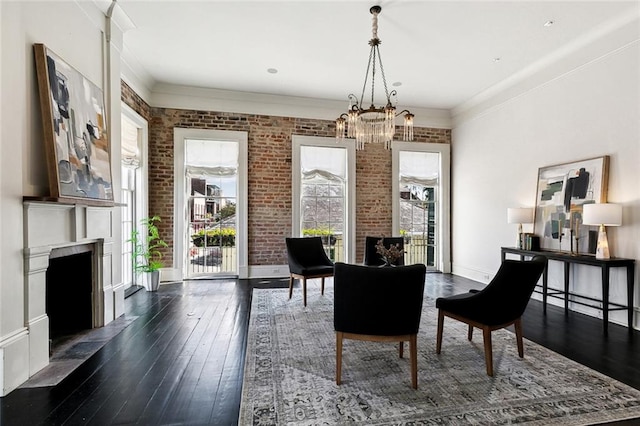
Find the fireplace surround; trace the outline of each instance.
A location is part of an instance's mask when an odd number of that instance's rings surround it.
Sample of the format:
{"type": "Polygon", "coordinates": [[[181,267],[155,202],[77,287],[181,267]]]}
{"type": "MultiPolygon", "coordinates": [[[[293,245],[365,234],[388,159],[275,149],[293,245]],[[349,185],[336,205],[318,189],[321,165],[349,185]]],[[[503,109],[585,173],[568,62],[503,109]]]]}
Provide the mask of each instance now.
{"type": "MultiPolygon", "coordinates": [[[[74,257],[84,253],[89,253],[91,270],[90,275],[90,320],[84,320],[86,325],[90,324],[90,328],[102,327],[124,313],[124,289],[122,284],[113,285],[115,275],[113,264],[114,206],[94,206],[71,202],[24,200],[24,225],[25,325],[28,338],[29,378],[49,363],[50,320],[47,310],[47,272],[52,257],[70,257],[64,267],[72,274],[74,257]]],[[[56,303],[68,304],[67,309],[73,309],[77,301],[70,297],[59,297],[56,303]]],[[[53,322],[70,320],[58,317],[53,322]]],[[[86,311],[87,305],[80,309],[86,311]]],[[[59,307],[53,311],[60,311],[59,307]]]]}

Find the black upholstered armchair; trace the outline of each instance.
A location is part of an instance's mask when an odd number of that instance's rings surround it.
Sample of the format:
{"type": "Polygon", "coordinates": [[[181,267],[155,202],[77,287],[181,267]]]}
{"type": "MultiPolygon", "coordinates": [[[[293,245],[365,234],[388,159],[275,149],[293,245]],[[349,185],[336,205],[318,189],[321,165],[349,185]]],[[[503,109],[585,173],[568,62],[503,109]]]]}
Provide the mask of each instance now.
{"type": "Polygon", "coordinates": [[[321,278],[321,294],[324,294],[325,277],[329,277],[333,276],[334,266],[333,262],[329,259],[324,250],[321,237],[304,237],[302,238],[286,238],[286,245],[290,272],[289,289],[289,299],[291,299],[293,290],[293,282],[294,278],[300,279],[302,283],[303,293],[303,301],[305,307],[307,304],[307,279],[317,278],[321,278]]]}
{"type": "MultiPolygon", "coordinates": [[[[392,245],[397,245],[400,250],[404,249],[404,237],[383,237],[365,236],[365,251],[363,264],[366,265],[376,266],[383,265],[384,262],[380,254],[377,253],[376,245],[381,238],[383,240],[383,244],[387,249],[392,245]]],[[[394,264],[398,266],[400,265],[404,265],[404,253],[394,264]]]]}
{"type": "Polygon", "coordinates": [[[436,352],[440,354],[442,344],[444,317],[449,317],[468,324],[468,339],[472,340],[473,327],[481,328],[483,332],[486,369],[487,375],[493,376],[493,368],[491,334],[492,331],[514,325],[519,357],[524,357],[521,318],[524,312],[536,285],[547,265],[547,259],[543,256],[534,256],[530,261],[505,260],[502,264],[493,280],[483,290],[437,299],[438,318],[436,352]]]}
{"type": "Polygon", "coordinates": [[[336,384],[341,384],[341,372],[343,339],[399,342],[399,357],[403,357],[403,341],[409,341],[412,387],[417,390],[417,336],[422,309],[424,286],[426,267],[422,264],[394,267],[377,267],[347,264],[338,262],[335,266],[334,277],[334,326],[336,333],[336,384]]]}

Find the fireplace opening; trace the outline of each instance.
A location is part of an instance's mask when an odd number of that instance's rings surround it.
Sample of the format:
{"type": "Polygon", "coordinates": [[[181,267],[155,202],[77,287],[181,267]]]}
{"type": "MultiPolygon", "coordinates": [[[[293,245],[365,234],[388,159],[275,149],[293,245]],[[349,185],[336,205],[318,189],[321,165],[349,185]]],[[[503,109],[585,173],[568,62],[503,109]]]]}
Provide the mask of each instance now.
{"type": "Polygon", "coordinates": [[[92,300],[93,280],[93,249],[85,247],[76,247],[69,249],[54,249],[51,254],[48,268],[46,274],[46,311],[49,318],[49,333],[52,345],[56,345],[56,339],[75,334],[93,327],[93,304],[92,300]]]}

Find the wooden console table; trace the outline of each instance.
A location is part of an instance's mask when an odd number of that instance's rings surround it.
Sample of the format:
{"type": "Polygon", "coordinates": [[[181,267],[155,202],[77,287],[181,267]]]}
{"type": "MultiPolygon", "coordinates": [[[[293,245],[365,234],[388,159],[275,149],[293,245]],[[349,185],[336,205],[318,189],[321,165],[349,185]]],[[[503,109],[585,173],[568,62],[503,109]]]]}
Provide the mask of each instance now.
{"type": "Polygon", "coordinates": [[[555,297],[564,299],[565,314],[568,313],[569,299],[570,294],[574,299],[570,302],[603,310],[603,323],[605,336],[607,334],[608,326],[609,311],[627,309],[629,333],[633,331],[634,272],[636,260],[624,258],[597,259],[592,255],[573,255],[569,253],[548,250],[534,251],[508,247],[501,247],[501,260],[505,260],[507,254],[519,255],[521,259],[538,255],[544,255],[550,260],[561,261],[564,265],[564,290],[548,289],[548,277],[547,268],[543,273],[542,295],[543,301],[543,312],[546,313],[547,297],[555,297]],[[577,294],[569,292],[570,263],[595,266],[601,268],[602,282],[602,299],[577,294]],[[626,267],[627,273],[627,305],[623,305],[609,301],[610,271],[611,267],[626,267]],[[601,306],[575,299],[576,298],[582,299],[593,302],[601,302],[601,306]]]}

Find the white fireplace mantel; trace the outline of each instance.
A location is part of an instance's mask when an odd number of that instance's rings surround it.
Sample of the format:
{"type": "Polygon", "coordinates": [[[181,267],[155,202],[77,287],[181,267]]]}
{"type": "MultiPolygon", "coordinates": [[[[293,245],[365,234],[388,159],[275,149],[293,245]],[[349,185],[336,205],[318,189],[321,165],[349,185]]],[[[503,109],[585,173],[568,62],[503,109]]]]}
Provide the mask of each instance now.
{"type": "Polygon", "coordinates": [[[112,254],[114,229],[113,216],[114,206],[96,206],[79,203],[71,203],[24,200],[24,238],[25,318],[28,340],[29,378],[49,363],[49,319],[46,312],[46,275],[51,251],[58,248],[90,244],[94,246],[93,277],[93,327],[101,327],[110,322],[123,313],[124,299],[124,291],[121,285],[113,286],[112,254]]]}

